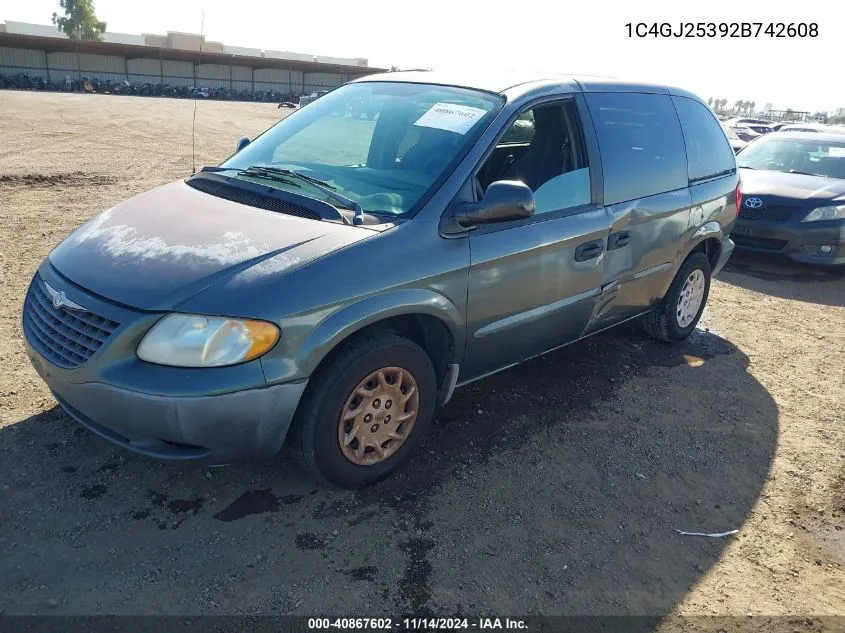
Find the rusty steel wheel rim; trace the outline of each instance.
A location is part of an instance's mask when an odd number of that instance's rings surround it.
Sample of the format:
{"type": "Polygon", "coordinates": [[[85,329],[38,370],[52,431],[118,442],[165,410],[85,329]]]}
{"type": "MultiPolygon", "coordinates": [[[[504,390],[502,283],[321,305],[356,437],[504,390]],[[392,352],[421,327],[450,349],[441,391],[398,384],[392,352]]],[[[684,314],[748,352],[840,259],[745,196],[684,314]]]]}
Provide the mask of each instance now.
{"type": "Polygon", "coordinates": [[[416,381],[408,371],[398,367],[385,367],[373,372],[363,379],[348,396],[341,413],[338,428],[338,440],[342,452],[348,460],[358,465],[374,465],[387,459],[401,447],[410,435],[417,419],[419,404],[419,395],[416,381]]]}

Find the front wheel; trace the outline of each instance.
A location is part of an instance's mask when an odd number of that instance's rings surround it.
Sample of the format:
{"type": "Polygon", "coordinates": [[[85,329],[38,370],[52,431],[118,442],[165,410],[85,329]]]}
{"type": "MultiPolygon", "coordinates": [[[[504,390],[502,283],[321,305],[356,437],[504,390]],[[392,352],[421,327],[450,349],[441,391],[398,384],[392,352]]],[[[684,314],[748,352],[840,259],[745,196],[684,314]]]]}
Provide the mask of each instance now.
{"type": "Polygon", "coordinates": [[[382,479],[398,468],[411,454],[420,443],[432,421],[436,397],[436,377],[430,358],[417,344],[392,332],[380,332],[351,342],[313,376],[292,431],[292,449],[300,462],[318,481],[345,488],[360,488],[382,479]]]}
{"type": "Polygon", "coordinates": [[[660,340],[675,342],[685,339],[693,331],[701,317],[708,298],[711,278],[711,267],[708,259],[704,253],[697,252],[690,255],[681,266],[668,291],[659,305],[653,311],[642,318],[642,326],[648,334],[660,340]]]}

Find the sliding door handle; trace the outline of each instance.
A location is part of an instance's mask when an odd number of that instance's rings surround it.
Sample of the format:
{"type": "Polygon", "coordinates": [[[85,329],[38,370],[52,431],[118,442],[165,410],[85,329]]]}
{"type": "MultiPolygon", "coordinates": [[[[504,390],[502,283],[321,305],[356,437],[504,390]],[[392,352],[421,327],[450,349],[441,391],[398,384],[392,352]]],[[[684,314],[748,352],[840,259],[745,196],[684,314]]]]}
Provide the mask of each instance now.
{"type": "Polygon", "coordinates": [[[599,257],[604,250],[604,240],[596,240],[584,243],[575,248],[575,261],[585,261],[599,257]]]}

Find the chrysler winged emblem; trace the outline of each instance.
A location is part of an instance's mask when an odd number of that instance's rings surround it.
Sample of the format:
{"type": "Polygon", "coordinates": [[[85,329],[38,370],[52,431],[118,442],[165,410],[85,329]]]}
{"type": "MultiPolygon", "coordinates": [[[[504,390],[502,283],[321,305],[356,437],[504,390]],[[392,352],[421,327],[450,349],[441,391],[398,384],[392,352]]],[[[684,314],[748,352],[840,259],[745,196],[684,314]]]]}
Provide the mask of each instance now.
{"type": "Polygon", "coordinates": [[[59,309],[64,308],[77,311],[87,312],[88,310],[82,306],[68,299],[63,291],[57,291],[48,284],[44,282],[47,291],[51,298],[52,304],[55,309],[59,309]]]}

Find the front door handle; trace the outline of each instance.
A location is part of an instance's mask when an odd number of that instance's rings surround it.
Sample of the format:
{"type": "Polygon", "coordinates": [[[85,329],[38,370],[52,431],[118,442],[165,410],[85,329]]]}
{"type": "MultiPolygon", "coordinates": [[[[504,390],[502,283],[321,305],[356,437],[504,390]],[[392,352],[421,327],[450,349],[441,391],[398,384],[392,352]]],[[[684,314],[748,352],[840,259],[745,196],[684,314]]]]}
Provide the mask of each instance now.
{"type": "Polygon", "coordinates": [[[616,249],[621,248],[629,244],[630,240],[630,233],[626,231],[622,231],[614,234],[611,234],[608,239],[608,250],[612,250],[616,249]]]}
{"type": "Polygon", "coordinates": [[[593,241],[587,242],[580,245],[575,249],[575,261],[585,261],[599,257],[604,250],[604,240],[595,240],[593,241]]]}

